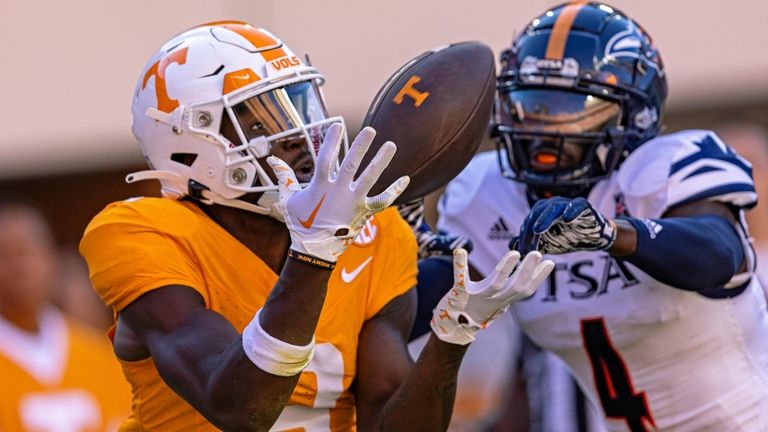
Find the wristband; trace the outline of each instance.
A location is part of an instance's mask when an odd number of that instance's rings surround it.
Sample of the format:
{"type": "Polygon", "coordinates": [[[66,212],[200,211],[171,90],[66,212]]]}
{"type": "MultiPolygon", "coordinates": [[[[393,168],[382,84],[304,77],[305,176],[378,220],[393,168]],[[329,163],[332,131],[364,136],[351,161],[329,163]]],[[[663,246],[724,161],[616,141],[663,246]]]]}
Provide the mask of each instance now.
{"type": "Polygon", "coordinates": [[[276,376],[293,376],[301,373],[313,358],[315,342],[314,336],[309,344],[302,346],[293,345],[275,338],[267,333],[261,326],[259,319],[261,308],[242,332],[242,343],[245,354],[259,369],[276,376]]]}
{"type": "Polygon", "coordinates": [[[314,256],[301,253],[289,248],[288,253],[288,257],[297,261],[317,267],[328,270],[333,270],[335,267],[335,263],[325,260],[319,258],[314,256]]]}

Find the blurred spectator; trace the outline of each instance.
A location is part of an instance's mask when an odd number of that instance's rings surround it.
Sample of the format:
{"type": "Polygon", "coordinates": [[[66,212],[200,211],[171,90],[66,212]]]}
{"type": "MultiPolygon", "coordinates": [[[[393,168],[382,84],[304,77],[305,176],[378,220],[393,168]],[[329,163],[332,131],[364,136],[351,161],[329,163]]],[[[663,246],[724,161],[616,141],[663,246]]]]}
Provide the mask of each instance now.
{"type": "Polygon", "coordinates": [[[758,205],[746,213],[747,222],[754,241],[754,245],[757,256],[757,274],[763,284],[764,288],[768,289],[768,132],[762,127],[752,124],[745,123],[741,124],[733,123],[716,128],[716,131],[723,141],[733,147],[738,153],[749,161],[753,167],[753,175],[758,196],[758,205]]]}
{"type": "Polygon", "coordinates": [[[94,333],[68,320],[49,302],[61,277],[57,254],[48,224],[39,210],[26,201],[14,198],[0,198],[0,429],[4,432],[29,431],[94,431],[115,430],[120,421],[128,416],[130,405],[130,392],[105,337],[94,333]]]}

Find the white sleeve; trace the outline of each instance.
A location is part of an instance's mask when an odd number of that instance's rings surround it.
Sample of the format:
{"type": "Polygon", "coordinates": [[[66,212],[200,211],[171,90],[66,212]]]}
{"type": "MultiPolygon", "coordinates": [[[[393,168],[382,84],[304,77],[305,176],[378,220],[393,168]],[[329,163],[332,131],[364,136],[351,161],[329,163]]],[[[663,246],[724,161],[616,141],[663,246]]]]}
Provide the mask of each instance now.
{"type": "Polygon", "coordinates": [[[748,161],[742,158],[731,148],[725,144],[712,131],[703,131],[697,136],[693,136],[684,142],[673,159],[669,172],[667,203],[668,208],[700,200],[718,201],[740,208],[749,208],[756,204],[757,196],[752,175],[752,168],[748,161]]]}
{"type": "Polygon", "coordinates": [[[713,132],[704,130],[689,130],[656,138],[642,145],[628,157],[619,170],[619,185],[626,198],[627,208],[633,217],[659,218],[667,209],[699,200],[716,201],[732,205],[738,208],[748,208],[754,206],[757,199],[750,164],[721,141],[713,132]]]}

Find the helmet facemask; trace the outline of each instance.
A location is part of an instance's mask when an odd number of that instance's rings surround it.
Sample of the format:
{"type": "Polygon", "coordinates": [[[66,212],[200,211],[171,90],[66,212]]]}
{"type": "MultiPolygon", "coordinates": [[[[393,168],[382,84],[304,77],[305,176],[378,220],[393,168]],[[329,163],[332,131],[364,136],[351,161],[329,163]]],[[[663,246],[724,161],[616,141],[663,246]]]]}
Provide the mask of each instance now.
{"type": "Polygon", "coordinates": [[[503,172],[506,177],[526,183],[530,191],[538,197],[561,196],[584,196],[594,183],[606,177],[618,164],[623,154],[624,136],[620,123],[622,115],[621,106],[614,101],[591,95],[555,89],[541,89],[529,88],[501,94],[497,110],[497,124],[495,131],[500,156],[505,155],[508,163],[502,163],[503,172]]]}
{"type": "Polygon", "coordinates": [[[251,95],[249,91],[239,97],[231,98],[225,105],[220,130],[221,135],[229,141],[228,153],[241,156],[232,160],[229,165],[234,166],[245,161],[253,162],[257,175],[250,183],[245,183],[243,176],[228,176],[228,187],[248,193],[272,191],[276,191],[276,181],[270,170],[263,161],[269,154],[280,156],[280,149],[302,147],[305,151],[298,156],[303,160],[285,160],[292,165],[300,182],[308,182],[313,172],[318,150],[328,128],[333,123],[341,120],[338,118],[329,118],[317,84],[312,81],[299,81],[285,86],[251,95]]]}

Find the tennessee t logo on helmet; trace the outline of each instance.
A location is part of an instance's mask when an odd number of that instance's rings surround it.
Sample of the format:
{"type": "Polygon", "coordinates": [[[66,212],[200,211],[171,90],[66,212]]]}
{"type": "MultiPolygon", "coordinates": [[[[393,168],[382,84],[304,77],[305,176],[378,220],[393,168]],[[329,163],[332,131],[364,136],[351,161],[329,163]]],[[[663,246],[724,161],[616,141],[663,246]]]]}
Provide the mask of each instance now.
{"type": "Polygon", "coordinates": [[[155,89],[157,100],[157,109],[165,113],[170,113],[178,107],[179,103],[177,99],[171,99],[167,92],[165,77],[165,72],[167,67],[172,64],[182,65],[186,63],[188,48],[184,48],[172,51],[153,64],[146,72],[143,79],[142,90],[146,87],[149,80],[153,75],[155,78],[155,89]]]}

